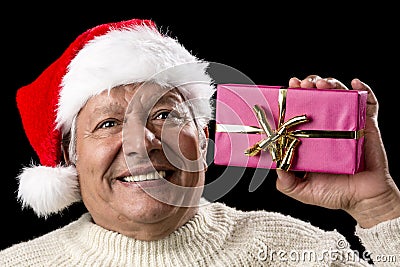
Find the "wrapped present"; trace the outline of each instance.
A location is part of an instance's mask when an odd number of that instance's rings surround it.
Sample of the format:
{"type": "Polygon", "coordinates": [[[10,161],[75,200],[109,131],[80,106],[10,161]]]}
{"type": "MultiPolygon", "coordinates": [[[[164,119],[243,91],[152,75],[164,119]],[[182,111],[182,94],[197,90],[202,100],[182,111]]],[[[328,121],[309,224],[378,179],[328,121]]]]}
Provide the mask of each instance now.
{"type": "Polygon", "coordinates": [[[287,88],[278,86],[232,84],[218,84],[216,98],[214,163],[218,165],[298,171],[318,172],[342,174],[353,174],[363,170],[364,166],[364,155],[363,151],[367,96],[367,92],[354,90],[287,88]]]}

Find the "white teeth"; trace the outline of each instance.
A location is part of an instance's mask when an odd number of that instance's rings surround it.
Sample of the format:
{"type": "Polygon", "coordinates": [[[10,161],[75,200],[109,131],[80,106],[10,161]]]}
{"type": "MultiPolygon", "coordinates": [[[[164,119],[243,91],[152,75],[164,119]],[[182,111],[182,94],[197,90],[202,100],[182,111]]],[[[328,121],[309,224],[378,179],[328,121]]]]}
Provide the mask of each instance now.
{"type": "Polygon", "coordinates": [[[125,182],[136,182],[143,181],[156,180],[165,177],[166,173],[165,171],[154,171],[156,172],[152,172],[145,174],[138,175],[132,176],[128,176],[121,179],[125,182]]]}

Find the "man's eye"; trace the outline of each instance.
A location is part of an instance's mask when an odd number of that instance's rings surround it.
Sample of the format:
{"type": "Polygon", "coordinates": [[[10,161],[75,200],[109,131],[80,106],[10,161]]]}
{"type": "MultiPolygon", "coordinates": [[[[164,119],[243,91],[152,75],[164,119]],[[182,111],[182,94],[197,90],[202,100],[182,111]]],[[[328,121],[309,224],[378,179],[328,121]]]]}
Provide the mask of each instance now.
{"type": "Polygon", "coordinates": [[[171,112],[169,111],[165,111],[163,112],[159,112],[161,113],[157,114],[156,119],[160,119],[163,120],[167,119],[169,115],[171,112]]]}
{"type": "Polygon", "coordinates": [[[104,122],[100,124],[98,128],[109,128],[113,127],[117,125],[117,122],[116,121],[108,120],[109,121],[104,121],[104,122]]]}
{"type": "Polygon", "coordinates": [[[184,122],[185,121],[185,117],[180,114],[182,113],[180,113],[175,110],[169,110],[165,111],[161,111],[155,115],[155,119],[152,121],[156,124],[161,124],[174,125],[178,125],[184,122]]]}

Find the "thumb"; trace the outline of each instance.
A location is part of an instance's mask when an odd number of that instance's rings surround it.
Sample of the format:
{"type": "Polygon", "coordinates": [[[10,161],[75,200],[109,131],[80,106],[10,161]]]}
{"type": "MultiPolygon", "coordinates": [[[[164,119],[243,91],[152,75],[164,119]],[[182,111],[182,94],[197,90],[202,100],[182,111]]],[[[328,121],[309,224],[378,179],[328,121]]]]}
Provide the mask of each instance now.
{"type": "Polygon", "coordinates": [[[277,190],[287,195],[289,195],[294,191],[297,186],[298,182],[297,178],[293,172],[288,172],[281,170],[277,169],[276,171],[278,176],[278,178],[276,181],[276,186],[277,190]]]}

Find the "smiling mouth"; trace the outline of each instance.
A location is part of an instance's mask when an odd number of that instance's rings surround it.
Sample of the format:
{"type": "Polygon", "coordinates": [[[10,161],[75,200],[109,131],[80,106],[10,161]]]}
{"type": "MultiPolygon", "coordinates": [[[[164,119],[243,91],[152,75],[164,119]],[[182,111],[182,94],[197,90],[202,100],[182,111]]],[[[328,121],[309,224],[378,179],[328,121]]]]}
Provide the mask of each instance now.
{"type": "Polygon", "coordinates": [[[129,176],[119,178],[117,179],[123,182],[136,182],[147,181],[163,179],[172,174],[168,171],[161,170],[159,171],[149,172],[149,173],[137,175],[129,176]]]}

